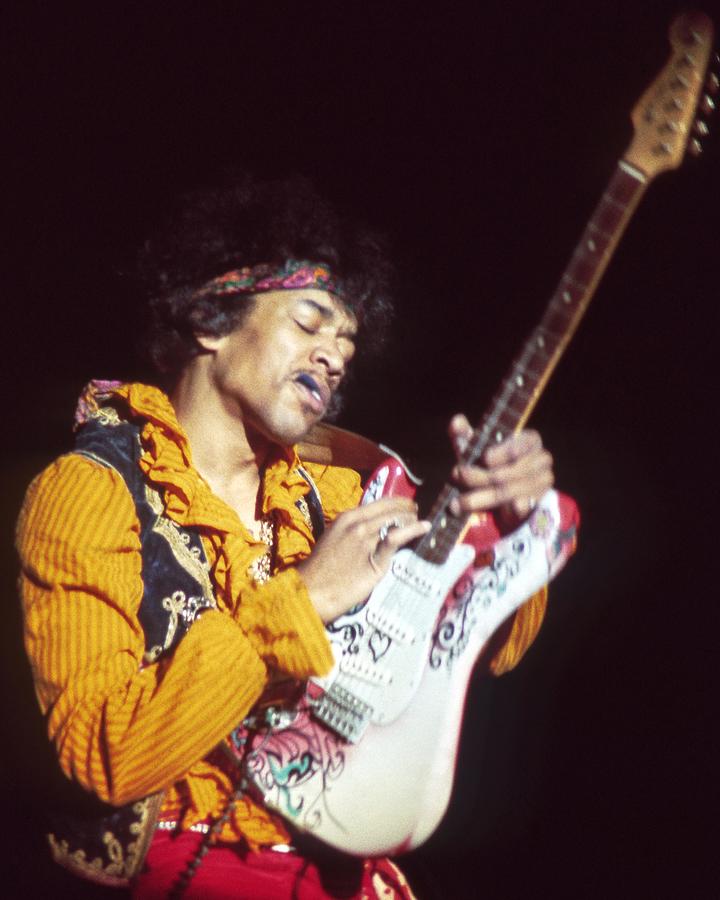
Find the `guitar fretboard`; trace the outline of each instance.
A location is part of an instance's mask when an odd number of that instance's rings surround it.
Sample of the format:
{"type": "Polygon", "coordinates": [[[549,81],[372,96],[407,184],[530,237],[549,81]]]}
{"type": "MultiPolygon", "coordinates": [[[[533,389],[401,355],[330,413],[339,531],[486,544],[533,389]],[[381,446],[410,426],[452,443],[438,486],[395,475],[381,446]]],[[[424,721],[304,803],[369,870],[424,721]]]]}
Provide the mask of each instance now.
{"type": "MultiPolygon", "coordinates": [[[[646,180],[640,171],[621,160],[583,234],[541,320],[519,353],[459,460],[463,465],[476,463],[490,444],[500,442],[523,427],[582,318],[629,220],[645,190],[646,180]]],[[[451,500],[460,493],[452,484],[446,482],[428,517],[433,525],[430,531],[418,544],[414,551],[424,559],[439,564],[443,563],[467,526],[468,516],[453,517],[448,508],[451,500]]]]}

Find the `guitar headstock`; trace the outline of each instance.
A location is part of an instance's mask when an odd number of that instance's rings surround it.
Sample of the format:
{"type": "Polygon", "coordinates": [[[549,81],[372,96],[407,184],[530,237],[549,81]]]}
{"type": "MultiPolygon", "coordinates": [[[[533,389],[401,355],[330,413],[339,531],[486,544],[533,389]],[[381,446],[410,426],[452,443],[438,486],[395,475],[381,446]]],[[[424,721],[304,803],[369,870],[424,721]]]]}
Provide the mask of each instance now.
{"type": "Polygon", "coordinates": [[[635,135],[624,157],[625,161],[651,178],[663,171],[679,167],[687,150],[697,153],[700,149],[698,138],[707,133],[707,124],[696,117],[699,111],[709,114],[714,108],[713,95],[718,91],[718,76],[709,72],[714,32],[712,20],[702,12],[691,12],[678,16],[669,29],[669,39],[672,49],[670,59],[633,109],[632,114],[635,135]]]}

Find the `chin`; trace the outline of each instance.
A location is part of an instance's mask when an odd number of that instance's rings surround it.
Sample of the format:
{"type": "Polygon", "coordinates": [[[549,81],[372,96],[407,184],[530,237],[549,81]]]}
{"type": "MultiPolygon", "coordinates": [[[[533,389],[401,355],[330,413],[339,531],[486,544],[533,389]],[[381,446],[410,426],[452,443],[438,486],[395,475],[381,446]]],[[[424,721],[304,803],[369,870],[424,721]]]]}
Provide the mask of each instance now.
{"type": "Polygon", "coordinates": [[[287,421],[272,423],[258,423],[256,429],[263,437],[271,442],[284,447],[290,447],[303,440],[311,430],[321,419],[320,417],[303,417],[302,420],[287,421]]]}

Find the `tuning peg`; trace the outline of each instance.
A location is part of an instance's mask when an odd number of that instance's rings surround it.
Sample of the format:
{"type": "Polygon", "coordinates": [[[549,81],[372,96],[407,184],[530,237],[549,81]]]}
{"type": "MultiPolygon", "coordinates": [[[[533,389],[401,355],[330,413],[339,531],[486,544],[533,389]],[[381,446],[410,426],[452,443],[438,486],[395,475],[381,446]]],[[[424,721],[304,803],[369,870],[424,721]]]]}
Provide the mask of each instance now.
{"type": "Polygon", "coordinates": [[[697,138],[693,138],[690,142],[688,146],[688,152],[692,155],[696,157],[700,156],[702,152],[703,148],[701,142],[697,138]]]}
{"type": "Polygon", "coordinates": [[[717,73],[711,72],[708,76],[705,86],[705,91],[706,89],[708,95],[714,96],[718,91],[720,87],[720,79],[717,73]]]}
{"type": "Polygon", "coordinates": [[[709,133],[709,128],[707,124],[702,120],[696,119],[693,126],[693,130],[698,136],[703,137],[707,136],[709,133]]]}
{"type": "Polygon", "coordinates": [[[712,98],[708,94],[704,94],[702,99],[700,103],[700,110],[705,114],[709,114],[713,112],[715,108],[715,104],[712,98]]]}

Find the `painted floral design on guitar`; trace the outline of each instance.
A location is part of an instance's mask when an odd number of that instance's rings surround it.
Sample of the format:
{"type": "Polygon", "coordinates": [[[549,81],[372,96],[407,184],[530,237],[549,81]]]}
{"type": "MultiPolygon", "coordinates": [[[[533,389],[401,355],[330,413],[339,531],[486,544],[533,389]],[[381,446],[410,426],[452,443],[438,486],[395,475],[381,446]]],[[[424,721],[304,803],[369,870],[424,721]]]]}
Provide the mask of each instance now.
{"type": "Polygon", "coordinates": [[[327,805],[332,785],[344,772],[346,760],[345,743],[311,716],[308,697],[304,696],[293,710],[279,710],[269,707],[262,719],[271,725],[270,730],[263,731],[267,726],[259,721],[248,727],[244,724],[233,731],[226,742],[226,747],[243,771],[253,790],[266,803],[304,830],[314,830],[321,826],[326,817],[331,815],[327,805]]]}

